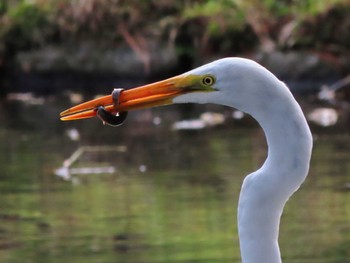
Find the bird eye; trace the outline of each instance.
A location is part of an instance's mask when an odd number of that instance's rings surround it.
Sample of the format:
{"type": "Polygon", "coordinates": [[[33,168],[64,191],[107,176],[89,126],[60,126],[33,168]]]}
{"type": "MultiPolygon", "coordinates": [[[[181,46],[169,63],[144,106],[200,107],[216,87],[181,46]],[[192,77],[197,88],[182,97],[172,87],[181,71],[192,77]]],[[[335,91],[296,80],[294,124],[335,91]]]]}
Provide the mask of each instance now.
{"type": "Polygon", "coordinates": [[[207,75],[209,76],[204,76],[202,80],[202,84],[209,86],[213,85],[215,82],[215,78],[213,76],[207,75]]]}

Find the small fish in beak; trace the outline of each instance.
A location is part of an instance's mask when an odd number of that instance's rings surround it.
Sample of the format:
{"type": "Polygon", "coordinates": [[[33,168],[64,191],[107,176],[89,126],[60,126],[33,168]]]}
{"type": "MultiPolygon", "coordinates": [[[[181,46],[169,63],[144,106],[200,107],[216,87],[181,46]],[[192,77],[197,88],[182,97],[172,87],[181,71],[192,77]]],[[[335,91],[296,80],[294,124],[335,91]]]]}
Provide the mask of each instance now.
{"type": "MultiPolygon", "coordinates": [[[[125,121],[128,114],[127,110],[123,112],[118,112],[114,114],[108,111],[103,107],[105,106],[99,106],[95,109],[96,111],[96,115],[102,120],[103,124],[107,124],[114,127],[119,126],[125,121]]],[[[125,89],[114,89],[111,95],[112,95],[113,105],[116,109],[119,105],[119,99],[121,92],[125,89]]]]}

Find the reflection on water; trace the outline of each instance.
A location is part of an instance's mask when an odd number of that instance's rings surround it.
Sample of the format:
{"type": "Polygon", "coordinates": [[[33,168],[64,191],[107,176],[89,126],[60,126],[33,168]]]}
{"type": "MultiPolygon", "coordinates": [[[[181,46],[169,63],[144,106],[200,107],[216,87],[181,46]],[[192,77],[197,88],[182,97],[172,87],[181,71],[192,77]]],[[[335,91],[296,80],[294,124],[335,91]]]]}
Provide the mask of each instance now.
{"type": "MultiPolygon", "coordinates": [[[[63,123],[57,119],[59,111],[68,107],[58,98],[48,98],[44,105],[25,105],[21,103],[3,104],[0,131],[0,254],[1,262],[156,262],[239,262],[239,252],[236,225],[236,207],[241,183],[245,175],[259,167],[264,160],[266,147],[263,134],[256,124],[249,119],[238,123],[233,121],[218,127],[194,131],[175,131],[171,129],[173,122],[179,120],[181,112],[188,116],[187,107],[196,113],[209,109],[221,111],[227,116],[233,115],[229,109],[206,106],[185,106],[180,108],[172,107],[131,113],[125,125],[116,129],[102,126],[98,120],[63,123]],[[115,167],[114,173],[73,175],[78,179],[75,184],[54,175],[54,171],[78,148],[87,145],[104,145],[124,147],[125,151],[117,152],[110,151],[85,154],[71,167],[84,167],[92,162],[115,167]],[[80,135],[74,140],[65,133],[74,128],[80,135]]],[[[315,145],[310,175],[300,191],[288,202],[282,221],[280,242],[284,262],[350,262],[350,161],[350,136],[347,127],[314,129],[315,145]]]]}

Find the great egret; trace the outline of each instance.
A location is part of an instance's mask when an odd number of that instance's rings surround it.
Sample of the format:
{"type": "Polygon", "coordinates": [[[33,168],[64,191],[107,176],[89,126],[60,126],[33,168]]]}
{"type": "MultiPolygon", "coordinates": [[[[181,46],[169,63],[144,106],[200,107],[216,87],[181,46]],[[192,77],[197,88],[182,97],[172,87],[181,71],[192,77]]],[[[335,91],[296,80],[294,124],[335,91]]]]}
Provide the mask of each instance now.
{"type": "Polygon", "coordinates": [[[113,100],[111,95],[90,101],[76,106],[61,113],[61,120],[71,120],[96,116],[96,108],[103,105],[106,110],[113,113],[175,103],[212,103],[230,106],[238,109],[251,115],[259,122],[265,133],[268,145],[268,156],[262,167],[245,178],[241,190],[238,206],[238,226],[241,255],[243,263],[276,263],[281,261],[278,239],[280,220],[285,204],[294,192],[300,187],[308,173],[312,147],[312,137],[308,124],[300,107],[287,87],[265,68],[250,60],[241,58],[224,58],[205,65],[178,76],[165,80],[133,89],[123,91],[120,95],[119,105],[113,105],[113,100]]]}

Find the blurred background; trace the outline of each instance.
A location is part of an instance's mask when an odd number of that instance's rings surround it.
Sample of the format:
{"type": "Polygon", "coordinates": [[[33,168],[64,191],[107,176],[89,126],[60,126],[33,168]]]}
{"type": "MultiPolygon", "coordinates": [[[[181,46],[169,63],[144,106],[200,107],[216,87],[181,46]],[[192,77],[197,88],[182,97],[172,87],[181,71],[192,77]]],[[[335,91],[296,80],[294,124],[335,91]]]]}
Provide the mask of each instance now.
{"type": "Polygon", "coordinates": [[[286,205],[280,232],[280,244],[284,262],[350,263],[350,2],[346,0],[152,0],[143,1],[129,0],[0,0],[0,262],[121,262],[126,263],[169,262],[240,262],[236,220],[236,208],[241,184],[244,176],[260,167],[266,156],[266,143],[262,131],[253,119],[234,109],[215,105],[179,105],[132,112],[123,126],[116,128],[104,126],[96,119],[68,122],[59,121],[59,113],[67,108],[100,95],[109,94],[113,88],[128,88],[169,77],[222,57],[239,56],[253,59],[269,69],[288,85],[305,112],[314,136],[314,152],[309,176],[302,187],[286,205]]]}

